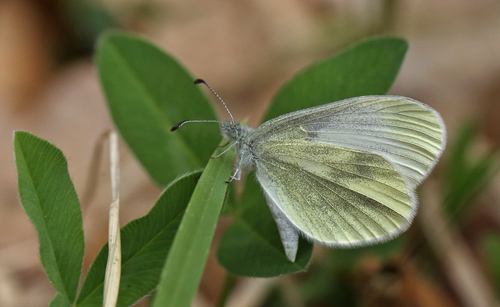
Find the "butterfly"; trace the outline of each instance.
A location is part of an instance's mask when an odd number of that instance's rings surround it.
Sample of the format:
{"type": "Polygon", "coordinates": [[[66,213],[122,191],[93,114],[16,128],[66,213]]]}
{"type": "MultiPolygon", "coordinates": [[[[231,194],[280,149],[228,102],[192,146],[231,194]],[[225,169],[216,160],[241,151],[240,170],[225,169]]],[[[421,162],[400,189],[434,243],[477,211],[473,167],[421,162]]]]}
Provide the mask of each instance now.
{"type": "Polygon", "coordinates": [[[173,127],[172,132],[187,122],[219,122],[222,136],[229,141],[228,146],[218,157],[234,147],[238,156],[236,169],[229,181],[240,179],[242,171],[255,171],[271,212],[277,225],[286,256],[291,262],[295,262],[300,234],[312,241],[332,247],[358,247],[387,241],[399,235],[409,227],[417,211],[418,201],[415,191],[418,185],[428,176],[444,150],[446,139],[446,128],[439,113],[427,105],[407,97],[384,95],[355,97],[281,115],[262,124],[255,129],[235,121],[224,102],[205,81],[198,79],[194,83],[203,83],[219,98],[231,117],[231,121],[203,120],[193,120],[183,121],[173,127]]]}

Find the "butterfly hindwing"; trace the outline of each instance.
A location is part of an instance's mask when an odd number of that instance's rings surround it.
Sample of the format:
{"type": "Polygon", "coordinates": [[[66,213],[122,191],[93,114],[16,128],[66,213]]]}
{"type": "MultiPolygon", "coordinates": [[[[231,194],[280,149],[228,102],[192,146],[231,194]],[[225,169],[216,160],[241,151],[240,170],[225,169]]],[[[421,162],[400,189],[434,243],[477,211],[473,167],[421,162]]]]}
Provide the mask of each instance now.
{"type": "Polygon", "coordinates": [[[265,155],[261,156],[257,164],[257,177],[266,192],[297,229],[313,240],[332,246],[358,246],[385,240],[406,228],[413,216],[416,208],[415,201],[408,191],[403,180],[388,162],[380,156],[340,147],[322,144],[312,147],[305,141],[294,141],[287,143],[277,143],[268,150],[265,155]]]}

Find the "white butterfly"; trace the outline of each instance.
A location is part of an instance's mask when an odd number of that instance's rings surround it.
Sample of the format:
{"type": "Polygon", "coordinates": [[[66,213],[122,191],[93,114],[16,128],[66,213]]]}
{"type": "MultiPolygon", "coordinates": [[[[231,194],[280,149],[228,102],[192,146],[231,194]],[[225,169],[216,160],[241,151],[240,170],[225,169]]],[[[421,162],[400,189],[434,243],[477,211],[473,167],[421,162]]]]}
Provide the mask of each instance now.
{"type": "MultiPolygon", "coordinates": [[[[221,121],[221,135],[233,142],[221,155],[234,146],[239,157],[236,171],[230,180],[240,179],[241,171],[255,170],[257,179],[262,187],[270,209],[278,227],[287,258],[294,263],[297,252],[299,233],[311,240],[332,247],[357,247],[386,241],[404,232],[409,226],[415,215],[418,203],[414,190],[429,174],[444,150],[446,138],[445,126],[439,114],[429,106],[409,98],[398,96],[362,96],[339,101],[282,115],[266,122],[255,129],[233,121],[221,121]]],[[[199,121],[183,121],[172,128],[172,132],[185,123],[199,121]]],[[[204,83],[215,93],[202,79],[194,83],[204,83]]]]}

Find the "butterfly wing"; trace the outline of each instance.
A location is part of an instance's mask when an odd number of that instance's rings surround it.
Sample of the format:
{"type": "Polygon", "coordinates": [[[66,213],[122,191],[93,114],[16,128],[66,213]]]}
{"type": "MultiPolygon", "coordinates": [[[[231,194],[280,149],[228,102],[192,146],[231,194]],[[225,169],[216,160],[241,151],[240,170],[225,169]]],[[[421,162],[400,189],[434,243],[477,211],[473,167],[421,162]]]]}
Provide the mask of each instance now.
{"type": "Polygon", "coordinates": [[[304,141],[291,141],[286,143],[277,143],[270,147],[265,155],[259,158],[257,166],[257,177],[263,188],[270,203],[279,208],[292,224],[309,238],[331,246],[358,246],[386,240],[406,229],[415,212],[415,200],[402,179],[390,163],[380,156],[346,148],[324,144],[311,145],[304,141]]]}
{"type": "Polygon", "coordinates": [[[254,136],[262,145],[267,141],[297,139],[306,139],[311,142],[336,145],[367,152],[378,154],[390,161],[412,191],[426,177],[443,151],[446,138],[446,132],[444,124],[439,114],[429,106],[409,98],[398,96],[362,96],[286,114],[271,120],[261,125],[254,136]]]}
{"type": "MultiPolygon", "coordinates": [[[[288,222],[311,239],[332,246],[358,246],[385,241],[407,229],[415,213],[418,201],[413,193],[417,185],[426,177],[441,154],[445,140],[445,128],[439,114],[428,106],[408,98],[396,96],[363,96],[287,114],[262,124],[252,138],[255,148],[257,177],[263,188],[271,208],[280,211],[288,218],[288,222]]],[[[281,228],[289,229],[285,222],[278,222],[284,246],[288,246],[287,256],[293,254],[281,228]]]]}

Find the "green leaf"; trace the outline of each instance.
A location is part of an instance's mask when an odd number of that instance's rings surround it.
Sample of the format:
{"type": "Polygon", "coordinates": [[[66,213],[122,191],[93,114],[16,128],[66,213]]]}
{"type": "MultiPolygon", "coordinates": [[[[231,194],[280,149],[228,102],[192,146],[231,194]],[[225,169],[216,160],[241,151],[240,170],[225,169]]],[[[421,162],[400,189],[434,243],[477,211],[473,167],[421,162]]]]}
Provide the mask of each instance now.
{"type": "MultiPolygon", "coordinates": [[[[265,117],[268,120],[286,113],[360,95],[376,95],[385,94],[390,88],[395,79],[404,58],[408,46],[404,40],[392,37],[379,37],[365,40],[326,60],[316,63],[305,69],[284,85],[275,97],[265,117]]],[[[253,183],[254,179],[249,179],[246,183],[242,202],[250,204],[253,209],[247,211],[228,228],[219,245],[218,258],[222,265],[232,273],[248,276],[270,276],[293,273],[305,269],[310,260],[312,247],[310,242],[301,241],[299,245],[299,253],[304,253],[297,260],[298,266],[291,265],[284,255],[271,257],[271,251],[283,253],[278,232],[270,213],[264,206],[265,202],[259,187],[253,183]],[[249,200],[254,195],[260,199],[249,200]],[[251,252],[254,257],[245,257],[251,252]],[[309,254],[309,259],[305,259],[309,254]]]]}
{"type": "Polygon", "coordinates": [[[123,138],[153,179],[160,185],[165,185],[181,174],[203,167],[220,138],[217,125],[208,123],[201,129],[195,125],[187,125],[174,133],[170,133],[171,127],[182,120],[195,119],[216,119],[215,113],[208,100],[199,87],[193,84],[194,79],[176,60],[148,42],[130,35],[119,33],[112,33],[101,36],[97,49],[97,64],[101,82],[112,117],[123,138]]]}
{"type": "MultiPolygon", "coordinates": [[[[17,131],[14,136],[14,146],[18,178],[19,193],[21,202],[26,213],[35,227],[39,238],[41,262],[51,282],[61,296],[71,303],[75,300],[84,254],[84,240],[81,209],[77,195],[67,169],[67,162],[62,152],[52,144],[27,132],[17,131]]],[[[61,301],[62,297],[56,300],[61,301]]]]}
{"type": "MultiPolygon", "coordinates": [[[[193,298],[197,291],[199,284],[208,255],[210,247],[228,186],[226,182],[230,175],[235,152],[231,151],[218,158],[210,160],[205,169],[192,195],[178,231],[176,235],[161,275],[161,280],[152,306],[190,306],[193,298]]],[[[214,156],[221,152],[220,148],[215,151],[214,156]]]]}
{"type": "Polygon", "coordinates": [[[71,302],[68,301],[67,297],[59,293],[56,293],[56,294],[53,298],[49,304],[49,307],[69,307],[71,306],[71,302]]]}
{"type": "MultiPolygon", "coordinates": [[[[201,172],[196,172],[177,179],[167,187],[151,210],[146,215],[127,224],[121,229],[122,263],[121,280],[117,306],[130,306],[142,297],[153,291],[158,284],[161,271],[192,193],[200,176],[201,172]]],[[[101,306],[103,299],[103,284],[108,253],[107,243],[101,250],[91,266],[77,301],[77,306],[101,306]]]]}
{"type": "Polygon", "coordinates": [[[310,66],[299,73],[279,90],[264,118],[264,122],[283,114],[352,97],[367,95],[385,95],[394,82],[407,50],[408,46],[405,40],[393,37],[377,37],[367,39],[358,43],[334,56],[310,66]]]}
{"type": "Polygon", "coordinates": [[[313,245],[301,238],[295,263],[290,262],[285,255],[278,230],[267,205],[261,189],[254,176],[249,176],[246,181],[244,192],[242,196],[242,215],[234,221],[224,234],[219,244],[217,255],[218,260],[231,274],[253,277],[269,277],[300,272],[306,269],[311,261],[313,245]]]}

